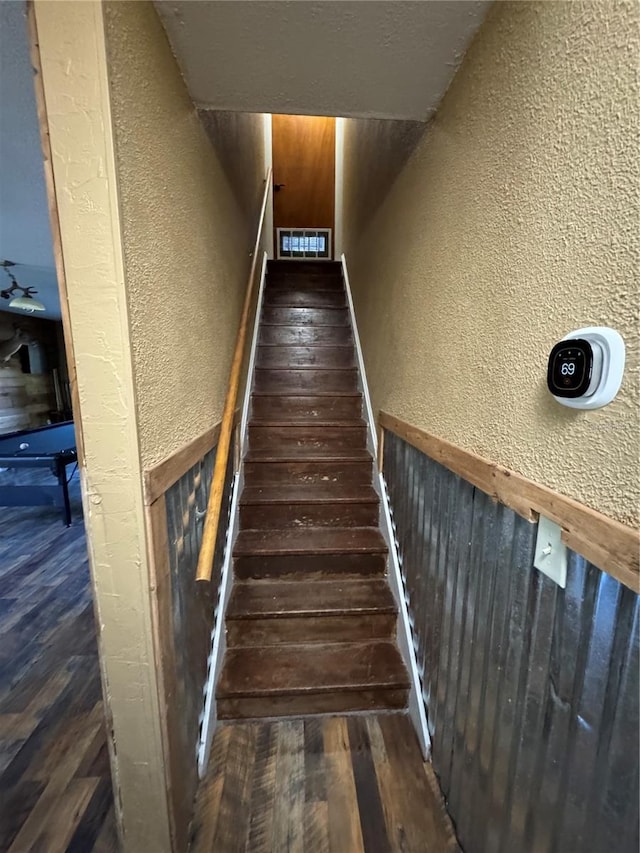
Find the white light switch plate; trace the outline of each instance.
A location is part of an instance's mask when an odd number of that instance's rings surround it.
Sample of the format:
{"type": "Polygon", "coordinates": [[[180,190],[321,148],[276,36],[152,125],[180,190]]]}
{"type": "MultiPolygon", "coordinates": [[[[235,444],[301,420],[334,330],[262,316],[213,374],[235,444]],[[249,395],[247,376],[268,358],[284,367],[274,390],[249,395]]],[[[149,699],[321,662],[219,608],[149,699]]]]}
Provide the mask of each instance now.
{"type": "Polygon", "coordinates": [[[540,515],[537,536],[534,560],[534,566],[554,581],[562,588],[566,588],[567,560],[567,547],[561,540],[562,528],[552,521],[540,515]]]}

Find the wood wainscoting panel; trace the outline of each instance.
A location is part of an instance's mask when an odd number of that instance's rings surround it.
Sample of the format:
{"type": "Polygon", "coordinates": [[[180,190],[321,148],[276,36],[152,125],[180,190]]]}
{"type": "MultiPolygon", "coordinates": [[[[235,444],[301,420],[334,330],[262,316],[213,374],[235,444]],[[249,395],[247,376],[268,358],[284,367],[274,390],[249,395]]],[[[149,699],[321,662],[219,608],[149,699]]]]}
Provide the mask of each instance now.
{"type": "Polygon", "coordinates": [[[160,716],[161,721],[166,785],[173,840],[177,850],[185,849],[189,822],[191,818],[190,796],[184,797],[185,786],[180,786],[180,781],[188,776],[188,756],[182,748],[183,740],[182,731],[183,721],[180,716],[180,706],[178,700],[177,676],[172,611],[172,598],[166,501],[163,495],[146,508],[148,540],[149,582],[155,593],[152,600],[152,626],[156,656],[156,666],[158,673],[160,716]]]}
{"type": "Polygon", "coordinates": [[[562,538],[567,546],[635,592],[640,591],[640,532],[547,487],[536,483],[509,469],[411,425],[385,412],[380,412],[379,422],[382,429],[390,431],[495,499],[531,521],[535,521],[540,514],[550,519],[563,528],[562,538]]]}
{"type": "Polygon", "coordinates": [[[534,566],[538,526],[388,429],[385,437],[384,476],[390,502],[423,698],[431,736],[431,758],[463,849],[518,851],[539,849],[530,839],[544,839],[544,850],[638,852],[638,729],[640,596],[573,550],[567,549],[566,585],[563,589],[534,566]]]}
{"type": "Polygon", "coordinates": [[[157,500],[189,470],[207,454],[217,444],[220,431],[220,421],[144,473],[144,502],[148,507],[157,500]]]}

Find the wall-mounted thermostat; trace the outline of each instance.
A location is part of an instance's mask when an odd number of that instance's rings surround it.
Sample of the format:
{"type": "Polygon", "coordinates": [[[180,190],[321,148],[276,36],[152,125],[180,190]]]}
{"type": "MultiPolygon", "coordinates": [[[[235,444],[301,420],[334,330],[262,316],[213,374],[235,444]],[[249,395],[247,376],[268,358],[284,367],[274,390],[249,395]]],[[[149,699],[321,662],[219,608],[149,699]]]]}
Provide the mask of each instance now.
{"type": "Polygon", "coordinates": [[[556,400],[562,405],[578,409],[595,409],[605,406],[614,399],[621,385],[625,360],[625,348],[623,339],[617,331],[606,327],[586,327],[570,333],[554,346],[549,357],[547,379],[548,388],[556,400]]]}

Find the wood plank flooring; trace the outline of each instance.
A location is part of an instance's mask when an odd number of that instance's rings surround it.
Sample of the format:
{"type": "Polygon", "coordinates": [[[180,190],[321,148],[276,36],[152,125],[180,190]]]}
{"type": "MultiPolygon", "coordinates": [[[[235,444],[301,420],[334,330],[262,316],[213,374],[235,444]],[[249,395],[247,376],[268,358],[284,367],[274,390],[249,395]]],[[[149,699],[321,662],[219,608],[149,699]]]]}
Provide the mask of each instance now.
{"type": "Polygon", "coordinates": [[[423,762],[414,731],[407,716],[400,714],[317,717],[221,725],[215,735],[208,773],[199,791],[192,831],[191,853],[352,853],[452,853],[459,850],[431,765],[423,762]]]}
{"type": "MultiPolygon", "coordinates": [[[[64,527],[59,508],[1,508],[0,547],[0,851],[61,853],[65,851],[106,853],[118,850],[99,672],[93,608],[77,474],[70,486],[74,519],[71,528],[64,527]]],[[[20,477],[41,478],[42,472],[20,472],[20,477]]],[[[15,472],[0,472],[0,478],[16,477],[15,472]]]]}

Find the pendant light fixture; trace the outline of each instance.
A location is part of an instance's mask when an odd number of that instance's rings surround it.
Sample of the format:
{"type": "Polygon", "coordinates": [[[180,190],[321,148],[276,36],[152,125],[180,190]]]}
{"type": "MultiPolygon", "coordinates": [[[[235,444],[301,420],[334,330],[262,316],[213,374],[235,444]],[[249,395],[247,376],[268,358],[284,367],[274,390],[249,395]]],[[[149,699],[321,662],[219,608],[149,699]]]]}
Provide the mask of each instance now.
{"type": "Polygon", "coordinates": [[[10,300],[8,307],[20,309],[30,313],[45,311],[46,309],[45,305],[38,300],[33,298],[33,294],[38,292],[33,288],[20,286],[10,268],[15,266],[15,263],[4,259],[0,264],[3,268],[10,281],[10,286],[0,291],[0,297],[4,299],[10,300]]]}

